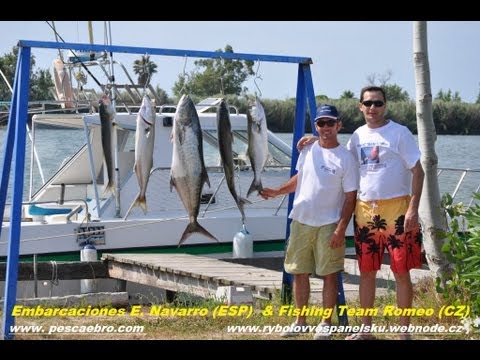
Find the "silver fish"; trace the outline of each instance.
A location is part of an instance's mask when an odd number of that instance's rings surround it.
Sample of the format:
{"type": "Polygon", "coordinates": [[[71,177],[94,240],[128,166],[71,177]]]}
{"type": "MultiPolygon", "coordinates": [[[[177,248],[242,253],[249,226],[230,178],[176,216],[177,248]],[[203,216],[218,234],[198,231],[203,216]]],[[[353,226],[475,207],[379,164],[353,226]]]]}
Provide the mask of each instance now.
{"type": "Polygon", "coordinates": [[[127,218],[131,210],[136,206],[140,206],[146,215],[147,209],[147,205],[145,196],[150,174],[153,164],[153,156],[155,137],[155,120],[156,114],[155,109],[150,98],[146,94],[143,98],[141,106],[136,119],[135,150],[135,160],[134,169],[140,190],[139,194],[131,205],[126,214],[125,219],[127,218]]]}
{"type": "Polygon", "coordinates": [[[251,203],[246,199],[239,197],[236,192],[234,180],[234,167],[232,147],[233,139],[228,107],[224,99],[222,99],[217,110],[217,134],[219,150],[221,158],[225,176],[229,190],[237,205],[242,215],[242,222],[245,222],[244,203],[251,203]]]}
{"type": "Polygon", "coordinates": [[[257,190],[259,193],[263,188],[260,175],[268,159],[269,152],[268,147],[268,134],[267,123],[264,109],[258,98],[256,96],[255,102],[247,113],[248,125],[248,153],[250,160],[250,162],[254,172],[254,178],[247,193],[247,198],[253,191],[257,190]]]}
{"type": "Polygon", "coordinates": [[[173,132],[173,147],[170,184],[170,190],[175,187],[189,216],[190,221],[180,239],[179,246],[194,232],[198,232],[214,240],[219,241],[198,223],[197,219],[199,211],[202,189],[205,182],[210,186],[208,175],[204,163],[203,151],[202,132],[197,112],[193,102],[188,95],[183,95],[178,104],[174,119],[173,132]]]}
{"type": "Polygon", "coordinates": [[[114,168],[112,153],[112,146],[111,142],[112,138],[111,131],[112,133],[112,122],[115,117],[115,110],[108,96],[104,94],[99,102],[99,112],[101,124],[101,135],[102,145],[108,178],[108,183],[105,189],[105,193],[107,191],[115,192],[113,173],[114,168]]]}

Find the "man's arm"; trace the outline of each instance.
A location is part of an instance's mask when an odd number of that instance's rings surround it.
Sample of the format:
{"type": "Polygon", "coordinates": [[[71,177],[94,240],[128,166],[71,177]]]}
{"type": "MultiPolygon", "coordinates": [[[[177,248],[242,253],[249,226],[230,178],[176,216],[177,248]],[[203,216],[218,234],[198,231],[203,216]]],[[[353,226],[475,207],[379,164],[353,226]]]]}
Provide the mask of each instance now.
{"type": "Polygon", "coordinates": [[[298,174],[295,174],[294,176],[289,179],[286,183],[282,184],[279,188],[275,189],[269,188],[264,187],[262,191],[260,192],[260,196],[265,199],[272,198],[283,194],[287,194],[295,191],[297,183],[298,174]]]}
{"type": "Polygon", "coordinates": [[[418,226],[419,222],[418,211],[420,199],[422,193],[424,177],[424,172],[419,159],[411,170],[413,175],[412,178],[412,193],[411,198],[408,209],[405,215],[404,226],[404,231],[407,232],[414,230],[418,226]]]}
{"type": "Polygon", "coordinates": [[[342,246],[344,242],[346,230],[349,223],[356,204],[357,195],[357,191],[353,191],[345,193],[345,198],[341,213],[341,216],[339,220],[330,242],[330,247],[334,248],[342,246]]]}

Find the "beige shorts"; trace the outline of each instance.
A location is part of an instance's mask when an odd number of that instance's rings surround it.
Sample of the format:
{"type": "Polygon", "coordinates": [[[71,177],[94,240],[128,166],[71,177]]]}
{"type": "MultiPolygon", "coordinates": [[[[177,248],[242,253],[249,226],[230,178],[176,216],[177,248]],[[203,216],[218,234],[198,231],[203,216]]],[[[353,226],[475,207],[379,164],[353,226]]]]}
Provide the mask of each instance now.
{"type": "Polygon", "coordinates": [[[337,248],[331,248],[329,244],[332,235],[336,228],[337,224],[330,224],[318,227],[302,224],[296,221],[292,221],[290,229],[291,230],[284,263],[285,271],[292,274],[315,273],[319,276],[324,276],[344,270],[345,244],[337,248]]]}

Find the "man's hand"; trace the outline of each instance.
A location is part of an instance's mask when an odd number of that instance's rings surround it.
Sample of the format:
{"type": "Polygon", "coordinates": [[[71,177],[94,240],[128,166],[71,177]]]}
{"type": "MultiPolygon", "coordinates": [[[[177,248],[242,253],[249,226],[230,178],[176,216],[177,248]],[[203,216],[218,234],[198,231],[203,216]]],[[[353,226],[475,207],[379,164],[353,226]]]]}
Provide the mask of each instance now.
{"type": "Polygon", "coordinates": [[[259,194],[263,199],[268,200],[269,198],[273,198],[279,195],[279,191],[274,189],[264,187],[262,191],[259,192],[259,194]]]}
{"type": "Polygon", "coordinates": [[[318,138],[318,137],[311,135],[304,135],[297,143],[297,149],[299,152],[307,145],[314,143],[318,138]]]}
{"type": "Polygon", "coordinates": [[[404,224],[404,232],[406,233],[414,230],[418,228],[419,226],[419,220],[418,211],[412,210],[409,208],[406,213],[405,215],[404,224]]]}
{"type": "Polygon", "coordinates": [[[333,248],[337,248],[343,246],[345,239],[345,232],[342,232],[335,230],[330,240],[330,247],[333,248]]]}

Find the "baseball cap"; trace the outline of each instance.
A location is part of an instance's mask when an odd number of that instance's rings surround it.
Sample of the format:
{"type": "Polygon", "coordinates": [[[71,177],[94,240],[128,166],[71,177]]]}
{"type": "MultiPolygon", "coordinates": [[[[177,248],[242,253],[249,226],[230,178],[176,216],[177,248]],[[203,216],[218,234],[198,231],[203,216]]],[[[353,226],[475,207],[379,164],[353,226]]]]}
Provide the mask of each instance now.
{"type": "Polygon", "coordinates": [[[318,106],[316,114],[315,121],[319,119],[320,118],[327,118],[338,119],[338,112],[335,106],[331,105],[321,105],[319,106],[318,106]]]}

